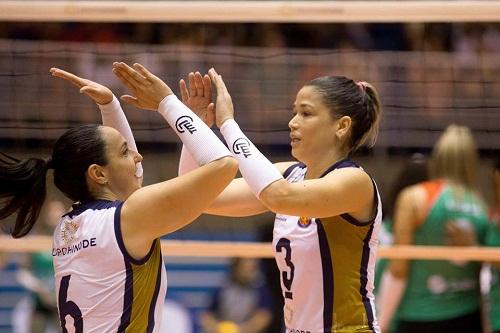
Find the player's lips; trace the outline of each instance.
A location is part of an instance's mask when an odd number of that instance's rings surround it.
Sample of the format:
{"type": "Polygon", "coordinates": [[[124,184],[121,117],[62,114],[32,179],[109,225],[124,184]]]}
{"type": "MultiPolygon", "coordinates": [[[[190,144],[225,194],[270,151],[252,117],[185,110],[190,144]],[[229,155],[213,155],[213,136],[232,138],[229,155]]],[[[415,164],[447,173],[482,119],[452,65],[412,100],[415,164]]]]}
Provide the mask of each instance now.
{"type": "Polygon", "coordinates": [[[292,135],[290,135],[291,143],[292,146],[294,146],[298,144],[301,140],[299,137],[292,135]]]}

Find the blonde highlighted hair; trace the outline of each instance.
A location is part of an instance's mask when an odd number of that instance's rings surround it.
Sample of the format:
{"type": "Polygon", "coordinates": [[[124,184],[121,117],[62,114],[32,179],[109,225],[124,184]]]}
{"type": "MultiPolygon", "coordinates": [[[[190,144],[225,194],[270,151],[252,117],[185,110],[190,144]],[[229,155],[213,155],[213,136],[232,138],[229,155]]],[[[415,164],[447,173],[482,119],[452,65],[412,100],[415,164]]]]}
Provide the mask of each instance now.
{"type": "Polygon", "coordinates": [[[444,178],[458,185],[461,185],[467,188],[475,190],[477,186],[477,177],[479,158],[477,148],[471,131],[467,126],[452,125],[447,127],[434,146],[430,162],[430,174],[432,178],[444,178]]]}

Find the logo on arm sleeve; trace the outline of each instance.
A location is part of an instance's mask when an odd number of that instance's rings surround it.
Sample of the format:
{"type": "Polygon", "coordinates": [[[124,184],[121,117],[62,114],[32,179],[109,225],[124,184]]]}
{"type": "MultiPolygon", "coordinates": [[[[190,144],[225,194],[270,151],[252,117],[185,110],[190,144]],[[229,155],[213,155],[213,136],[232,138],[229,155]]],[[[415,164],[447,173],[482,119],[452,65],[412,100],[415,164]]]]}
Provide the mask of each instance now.
{"type": "Polygon", "coordinates": [[[232,149],[235,155],[236,154],[242,154],[246,158],[252,155],[251,151],[250,150],[250,142],[248,139],[244,138],[238,138],[233,144],[232,149]]]}
{"type": "Polygon", "coordinates": [[[194,133],[196,130],[193,123],[193,118],[189,117],[191,116],[184,115],[184,116],[179,117],[176,121],[175,125],[176,129],[179,133],[183,133],[187,130],[190,134],[194,133]]]}

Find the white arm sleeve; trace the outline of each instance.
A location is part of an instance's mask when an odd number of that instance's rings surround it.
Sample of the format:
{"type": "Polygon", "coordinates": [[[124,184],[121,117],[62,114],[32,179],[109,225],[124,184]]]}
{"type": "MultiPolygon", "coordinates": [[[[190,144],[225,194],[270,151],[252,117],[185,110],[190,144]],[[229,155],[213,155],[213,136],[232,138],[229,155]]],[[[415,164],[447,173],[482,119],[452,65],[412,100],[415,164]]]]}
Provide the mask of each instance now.
{"type": "MultiPolygon", "coordinates": [[[[111,127],[117,130],[125,139],[127,143],[129,149],[138,152],[138,150],[129,124],[125,115],[117,98],[113,94],[113,98],[110,103],[103,105],[97,104],[101,112],[102,121],[103,125],[111,127]]],[[[143,173],[142,163],[136,163],[136,177],[142,177],[143,173]]]]}
{"type": "Polygon", "coordinates": [[[160,102],[158,111],[166,120],[182,141],[191,154],[193,158],[200,166],[221,158],[232,155],[226,147],[206,124],[178,99],[175,95],[169,95],[160,102]]]}
{"type": "Polygon", "coordinates": [[[178,175],[182,175],[189,172],[189,171],[193,170],[199,166],[194,159],[189,151],[186,147],[187,146],[183,145],[181,152],[179,163],[178,175]]]}
{"type": "Polygon", "coordinates": [[[253,193],[258,197],[263,190],[272,183],[283,178],[279,171],[255,146],[243,133],[234,119],[228,119],[223,124],[220,129],[233,155],[237,160],[239,164],[239,168],[243,177],[249,185],[253,193]]]}

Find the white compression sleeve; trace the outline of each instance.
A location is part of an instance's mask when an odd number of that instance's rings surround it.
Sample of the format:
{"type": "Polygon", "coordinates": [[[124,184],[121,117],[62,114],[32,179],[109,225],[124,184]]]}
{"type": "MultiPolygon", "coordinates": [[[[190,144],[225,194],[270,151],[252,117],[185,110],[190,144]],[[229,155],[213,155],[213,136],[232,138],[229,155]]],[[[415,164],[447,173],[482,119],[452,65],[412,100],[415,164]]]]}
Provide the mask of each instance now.
{"type": "Polygon", "coordinates": [[[226,156],[231,156],[231,154],[225,146],[206,124],[187,107],[174,95],[169,95],[161,101],[158,111],[166,120],[182,141],[198,165],[203,165],[226,156]]]}
{"type": "Polygon", "coordinates": [[[284,177],[280,173],[274,166],[253,144],[243,133],[234,119],[228,119],[222,125],[220,130],[224,137],[229,148],[238,162],[241,173],[255,195],[259,197],[262,190],[272,183],[284,177]]]}
{"type": "MultiPolygon", "coordinates": [[[[117,98],[113,94],[113,98],[110,103],[103,105],[97,104],[101,112],[102,121],[103,125],[111,127],[117,130],[125,139],[129,148],[134,151],[138,152],[138,151],[132,131],[125,115],[117,98]]],[[[136,163],[136,177],[142,177],[143,173],[142,163],[136,163]]]]}
{"type": "Polygon", "coordinates": [[[199,166],[194,159],[189,151],[184,144],[181,151],[180,159],[179,162],[178,175],[182,175],[192,170],[193,170],[199,166]]]}

